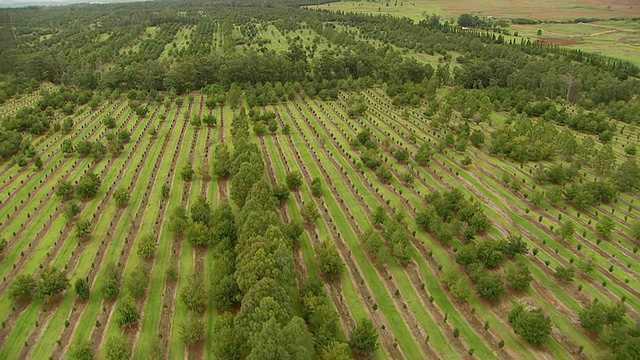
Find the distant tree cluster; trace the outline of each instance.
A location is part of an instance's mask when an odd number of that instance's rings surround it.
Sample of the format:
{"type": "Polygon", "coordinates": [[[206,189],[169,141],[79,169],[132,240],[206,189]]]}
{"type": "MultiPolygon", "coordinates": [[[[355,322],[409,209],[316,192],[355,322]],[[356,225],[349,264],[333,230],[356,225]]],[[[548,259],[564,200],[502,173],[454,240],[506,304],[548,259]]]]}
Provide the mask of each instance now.
{"type": "Polygon", "coordinates": [[[470,200],[466,198],[461,190],[457,188],[447,192],[434,192],[425,196],[425,207],[419,213],[416,219],[417,224],[434,235],[437,240],[443,244],[447,244],[451,243],[454,237],[458,236],[467,241],[473,239],[476,234],[486,231],[491,227],[491,222],[484,212],[480,203],[476,200],[470,200]]]}

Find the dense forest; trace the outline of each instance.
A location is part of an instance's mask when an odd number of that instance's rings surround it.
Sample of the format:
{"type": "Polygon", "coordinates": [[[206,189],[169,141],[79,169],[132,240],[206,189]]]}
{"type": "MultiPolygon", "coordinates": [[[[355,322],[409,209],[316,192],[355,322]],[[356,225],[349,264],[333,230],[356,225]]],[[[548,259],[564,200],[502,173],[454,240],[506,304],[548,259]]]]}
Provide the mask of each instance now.
{"type": "MultiPolygon", "coordinates": [[[[0,211],[10,210],[0,227],[7,234],[24,202],[11,206],[28,175],[15,187],[12,173],[40,172],[39,184],[54,189],[46,200],[65,221],[57,236],[77,239],[78,249],[65,252],[90,275],[69,272],[66,262],[22,272],[25,250],[19,251],[22,223],[0,247],[6,299],[0,341],[8,357],[45,354],[49,346],[32,343],[56,324],[66,327],[50,357],[127,359],[143,353],[145,358],[171,358],[173,330],[195,358],[240,359],[320,359],[441,357],[447,352],[428,342],[454,343],[457,358],[491,354],[497,358],[534,357],[541,346],[549,346],[550,354],[577,357],[591,349],[610,359],[636,359],[640,342],[636,285],[629,283],[640,244],[640,225],[632,212],[640,185],[636,129],[640,122],[640,69],[632,63],[578,50],[506,39],[483,20],[465,13],[455,24],[432,15],[417,23],[405,18],[303,9],[300,1],[241,2],[164,1],[141,3],[0,9],[0,152],[3,196],[0,211]],[[571,298],[569,310],[584,333],[585,346],[552,331],[553,319],[543,309],[502,299],[551,285],[571,284],[576,276],[594,287],[576,296],[584,306],[571,298]],[[597,263],[582,258],[559,261],[551,276],[538,252],[556,237],[559,245],[543,252],[555,260],[562,248],[583,250],[577,226],[592,226],[599,247],[602,241],[629,260],[627,281],[608,278],[622,260],[606,255],[597,263]],[[6,332],[33,300],[43,308],[74,305],[94,317],[70,324],[69,318],[32,314],[37,329],[17,341],[6,332]],[[522,222],[555,224],[535,230],[514,221],[507,233],[487,202],[493,194],[469,189],[492,188],[471,183],[485,179],[508,190],[499,201],[524,219],[537,212],[544,215],[522,222]],[[481,331],[454,316],[475,307],[500,319],[525,345],[508,344],[489,331],[489,319],[481,331]],[[359,288],[356,302],[371,302],[377,291],[396,290],[388,304],[347,312],[342,294],[353,286],[359,288]],[[151,315],[142,312],[158,272],[174,295],[151,315]],[[383,284],[368,289],[349,240],[361,245],[383,284]],[[116,233],[124,212],[147,208],[150,192],[158,189],[149,206],[159,213],[139,235],[143,220],[134,212],[130,230],[116,233]],[[423,314],[439,314],[437,306],[447,306],[441,328],[452,331],[446,335],[429,334],[423,314]],[[131,188],[106,181],[110,166],[132,167],[131,188]],[[436,268],[437,279],[411,275],[396,283],[396,274],[413,274],[417,267],[436,268]],[[188,131],[194,133],[190,160],[177,161],[188,131]],[[406,340],[396,335],[402,327],[383,318],[396,311],[409,329],[406,340]],[[86,264],[77,258],[90,241],[96,242],[97,255],[86,264]],[[135,343],[148,320],[158,322],[140,350],[135,343]],[[295,255],[308,247],[316,274],[302,275],[306,260],[295,255]],[[109,224],[99,222],[110,198],[116,201],[109,224]],[[405,303],[399,289],[430,292],[405,303]],[[104,250],[116,236],[124,243],[103,261],[104,250]],[[203,146],[201,167],[193,166],[195,144],[203,146]],[[64,176],[54,175],[65,162],[76,161],[64,176]],[[175,302],[181,303],[180,322],[172,325],[175,302]],[[182,194],[170,185],[175,177],[186,184],[182,194]],[[323,163],[336,167],[332,176],[308,168],[325,169],[323,163]],[[183,239],[196,260],[183,260],[183,239]],[[76,333],[76,326],[93,327],[91,334],[76,333]],[[607,281],[623,290],[608,295],[607,281]],[[445,288],[444,305],[433,297],[445,288]],[[165,151],[177,151],[173,159],[164,161],[165,151]],[[54,300],[65,291],[78,297],[54,300]],[[189,192],[197,178],[202,191],[189,192]],[[104,234],[103,241],[92,239],[94,232],[104,234]],[[289,145],[285,154],[277,134],[289,145]],[[450,260],[446,268],[433,257],[450,260]],[[377,205],[364,204],[364,193],[377,205]],[[137,168],[131,161],[142,153],[137,168]],[[332,181],[344,182],[341,192],[332,181]],[[51,327],[39,326],[41,316],[51,327]],[[160,258],[168,265],[158,271],[160,258]],[[215,183],[216,196],[207,196],[215,183]],[[279,165],[287,177],[278,178],[279,165]]],[[[42,254],[54,254],[58,241],[42,254]]]]}

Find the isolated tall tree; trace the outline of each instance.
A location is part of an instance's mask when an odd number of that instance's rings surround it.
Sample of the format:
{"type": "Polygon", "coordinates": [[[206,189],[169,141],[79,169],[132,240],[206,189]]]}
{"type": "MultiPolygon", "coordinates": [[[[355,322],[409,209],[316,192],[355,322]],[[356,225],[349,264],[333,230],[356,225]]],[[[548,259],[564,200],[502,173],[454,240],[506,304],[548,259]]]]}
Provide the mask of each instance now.
{"type": "Polygon", "coordinates": [[[287,185],[290,190],[294,191],[298,190],[303,183],[302,174],[298,171],[294,171],[289,173],[286,175],[286,181],[287,185]]]}
{"type": "Polygon", "coordinates": [[[85,200],[90,198],[96,195],[101,184],[100,178],[95,174],[91,172],[86,172],[78,181],[78,183],[75,188],[77,194],[80,198],[85,200]]]}
{"type": "Polygon", "coordinates": [[[197,343],[201,341],[205,338],[205,326],[204,322],[196,315],[190,314],[185,322],[186,323],[181,324],[179,330],[180,337],[183,343],[189,345],[197,343]]]}
{"type": "Polygon", "coordinates": [[[514,308],[509,314],[508,318],[509,322],[513,327],[515,333],[521,336],[527,342],[534,345],[542,345],[547,341],[551,333],[552,327],[550,318],[544,315],[540,309],[530,310],[525,309],[522,305],[518,304],[514,308]]]}
{"type": "Polygon", "coordinates": [[[150,259],[154,257],[156,253],[158,245],[155,235],[151,233],[147,233],[137,240],[137,254],[141,257],[145,259],[150,259]]]}
{"type": "Polygon", "coordinates": [[[116,322],[119,327],[123,328],[129,326],[138,322],[140,315],[135,302],[130,296],[126,296],[119,301],[116,307],[116,322]]]}
{"type": "Polygon", "coordinates": [[[570,220],[566,220],[557,230],[556,232],[562,239],[571,238],[573,235],[575,231],[575,227],[574,223],[570,220]]]}
{"type": "Polygon", "coordinates": [[[216,175],[222,178],[227,178],[231,173],[231,159],[228,147],[225,141],[217,145],[214,156],[214,161],[215,171],[216,175]]]}
{"type": "Polygon", "coordinates": [[[75,291],[79,298],[84,299],[88,299],[90,295],[90,286],[88,282],[87,278],[80,278],[75,281],[74,287],[75,291]]]}
{"type": "Polygon", "coordinates": [[[108,262],[105,267],[104,274],[104,281],[102,290],[103,296],[106,300],[112,300],[116,299],[119,293],[120,289],[120,272],[117,266],[112,262],[108,262]]]}
{"type": "Polygon", "coordinates": [[[349,335],[349,347],[357,353],[364,356],[367,356],[373,353],[378,347],[378,334],[371,320],[364,318],[363,317],[349,335]]]}
{"type": "Polygon", "coordinates": [[[531,273],[527,266],[522,262],[516,263],[518,264],[507,267],[506,272],[506,280],[509,286],[513,289],[519,291],[524,291],[528,289],[531,281],[533,280],[531,273]]]}
{"type": "Polygon", "coordinates": [[[303,208],[300,213],[305,222],[310,223],[315,223],[320,216],[320,214],[316,205],[314,201],[306,201],[304,204],[303,208]]]}
{"type": "Polygon", "coordinates": [[[206,226],[209,226],[211,218],[211,208],[205,197],[201,195],[197,198],[195,202],[193,202],[190,208],[192,222],[200,223],[206,226]]]}
{"type": "Polygon", "coordinates": [[[131,345],[127,339],[123,335],[117,334],[119,335],[113,335],[106,340],[105,347],[105,354],[107,360],[125,360],[130,359],[131,355],[131,345]]]}
{"type": "Polygon", "coordinates": [[[69,280],[67,277],[65,272],[54,267],[46,267],[40,276],[41,278],[35,290],[35,297],[46,301],[51,297],[65,290],[69,287],[69,280]]]}
{"type": "Polygon", "coordinates": [[[7,295],[10,299],[19,300],[25,300],[30,298],[34,295],[37,285],[37,283],[33,276],[28,274],[21,274],[13,281],[9,287],[7,295]]]}
{"type": "Polygon", "coordinates": [[[126,286],[132,296],[137,299],[140,299],[144,296],[149,285],[149,267],[145,262],[140,262],[126,280],[126,286]]]}
{"type": "Polygon", "coordinates": [[[113,197],[115,201],[118,206],[124,206],[128,204],[130,199],[129,191],[130,190],[126,187],[119,186],[114,192],[113,197]]]}
{"type": "Polygon", "coordinates": [[[190,275],[187,282],[186,286],[182,288],[180,292],[180,296],[186,307],[189,310],[197,312],[202,312],[206,307],[207,298],[207,294],[206,287],[203,280],[196,275],[190,275]]]}
{"type": "Polygon", "coordinates": [[[95,356],[95,351],[92,343],[90,339],[83,338],[74,341],[71,345],[66,355],[68,359],[73,360],[93,360],[95,356]]]}
{"type": "Polygon", "coordinates": [[[333,242],[325,238],[320,245],[317,250],[317,256],[319,264],[320,269],[327,277],[331,281],[339,279],[344,269],[344,265],[335,246],[333,242]]]}
{"type": "Polygon", "coordinates": [[[611,218],[607,216],[603,216],[600,220],[595,226],[596,230],[599,234],[605,238],[609,238],[611,235],[615,227],[615,222],[611,218]]]}

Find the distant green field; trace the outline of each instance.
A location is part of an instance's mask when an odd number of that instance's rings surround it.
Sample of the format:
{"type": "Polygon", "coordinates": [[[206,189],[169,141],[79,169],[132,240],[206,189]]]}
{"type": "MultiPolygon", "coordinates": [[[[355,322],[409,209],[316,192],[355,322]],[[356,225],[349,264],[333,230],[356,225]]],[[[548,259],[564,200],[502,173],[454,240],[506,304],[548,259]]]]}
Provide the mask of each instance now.
{"type": "Polygon", "coordinates": [[[455,18],[464,13],[470,13],[482,16],[489,16],[505,18],[522,18],[552,20],[564,20],[582,18],[592,18],[609,19],[613,17],[632,18],[640,15],[640,6],[630,6],[623,0],[608,1],[606,5],[598,6],[591,5],[588,0],[543,0],[539,1],[525,0],[481,0],[459,1],[425,0],[409,1],[344,1],[309,7],[362,13],[376,13],[407,17],[417,20],[422,19],[422,13],[436,13],[446,19],[455,18]]]}

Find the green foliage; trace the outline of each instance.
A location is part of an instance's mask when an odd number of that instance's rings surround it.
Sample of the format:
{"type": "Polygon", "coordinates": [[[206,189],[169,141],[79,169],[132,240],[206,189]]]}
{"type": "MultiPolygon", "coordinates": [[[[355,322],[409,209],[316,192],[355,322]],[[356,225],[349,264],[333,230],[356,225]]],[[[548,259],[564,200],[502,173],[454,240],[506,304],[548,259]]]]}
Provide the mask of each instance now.
{"type": "Polygon", "coordinates": [[[431,159],[432,153],[431,146],[427,143],[426,142],[421,145],[419,149],[414,156],[415,161],[420,165],[423,166],[429,165],[428,164],[431,159]]]}
{"type": "Polygon", "coordinates": [[[636,158],[630,158],[624,163],[620,165],[612,175],[612,179],[617,189],[622,192],[626,192],[640,189],[640,167],[635,159],[636,158]]]}
{"type": "Polygon", "coordinates": [[[90,286],[88,282],[87,278],[78,278],[75,283],[74,285],[74,289],[78,297],[82,299],[88,299],[90,295],[90,286]]]}
{"type": "Polygon", "coordinates": [[[344,265],[335,246],[332,241],[325,238],[317,249],[317,257],[320,269],[327,277],[330,281],[334,281],[340,278],[344,269],[344,265]]]}
{"type": "Polygon", "coordinates": [[[608,350],[605,356],[612,359],[618,360],[633,359],[637,359],[638,353],[638,343],[640,340],[640,323],[636,323],[629,325],[607,325],[602,332],[600,338],[601,343],[606,346],[608,350]]]}
{"type": "Polygon", "coordinates": [[[66,139],[62,142],[61,147],[61,151],[65,154],[67,155],[73,153],[75,149],[74,148],[73,143],[68,139],[66,139]]]}
{"type": "Polygon", "coordinates": [[[599,234],[605,238],[609,238],[611,235],[615,227],[615,222],[610,217],[606,216],[605,216],[600,219],[600,221],[595,225],[596,230],[599,234]]]}
{"type": "Polygon", "coordinates": [[[180,171],[180,175],[183,181],[190,181],[192,180],[195,173],[195,171],[194,171],[191,163],[188,163],[183,166],[180,171]]]}
{"type": "Polygon", "coordinates": [[[140,262],[126,280],[125,284],[129,292],[133,297],[137,299],[141,299],[145,294],[150,282],[149,277],[150,271],[149,267],[146,263],[140,262]]]}
{"type": "Polygon", "coordinates": [[[69,181],[61,180],[58,185],[56,191],[56,195],[60,197],[64,201],[69,200],[73,198],[75,194],[75,189],[74,187],[69,181]]]}
{"type": "Polygon", "coordinates": [[[78,239],[86,239],[90,237],[92,231],[91,224],[88,220],[80,219],[82,220],[78,220],[75,224],[75,234],[78,239]]]}
{"type": "Polygon", "coordinates": [[[554,277],[561,281],[566,282],[572,282],[575,275],[575,269],[571,266],[567,267],[559,267],[557,268],[555,274],[554,272],[554,277]]]}
{"type": "Polygon", "coordinates": [[[294,171],[289,173],[286,176],[286,183],[289,189],[295,191],[299,189],[303,184],[302,174],[298,171],[294,171]]]}
{"type": "Polygon", "coordinates": [[[232,360],[240,357],[241,345],[236,336],[234,316],[232,312],[224,312],[213,325],[212,338],[209,340],[212,345],[212,351],[216,358],[223,359],[228,359],[232,360]]]}
{"type": "Polygon", "coordinates": [[[606,325],[613,325],[618,326],[623,323],[626,313],[626,308],[623,302],[607,304],[600,302],[596,299],[581,311],[579,315],[580,323],[582,327],[592,332],[599,333],[603,330],[606,325]]]}
{"type": "Polygon", "coordinates": [[[481,204],[476,200],[467,200],[461,190],[457,188],[451,191],[441,193],[437,191],[429,194],[425,196],[426,206],[418,212],[416,219],[416,223],[427,231],[435,235],[436,239],[441,243],[446,244],[450,243],[455,235],[460,236],[463,240],[468,241],[472,239],[477,234],[486,231],[491,227],[491,223],[484,211],[481,204]]]}
{"type": "Polygon", "coordinates": [[[180,325],[179,332],[181,341],[188,345],[194,344],[204,340],[205,336],[205,326],[204,322],[196,315],[190,314],[192,315],[188,316],[186,322],[180,325]]]}
{"type": "Polygon", "coordinates": [[[96,195],[101,184],[101,180],[97,175],[92,172],[87,172],[79,179],[77,184],[75,188],[77,194],[82,200],[87,200],[96,195]]]}
{"type": "Polygon", "coordinates": [[[70,347],[66,355],[68,359],[73,360],[93,360],[95,356],[95,352],[92,343],[90,339],[78,339],[73,342],[70,347]]]}
{"type": "Polygon", "coordinates": [[[542,345],[547,342],[552,330],[552,326],[550,318],[544,315],[540,309],[531,310],[525,309],[522,305],[518,304],[514,308],[509,314],[509,322],[513,327],[515,333],[521,336],[524,340],[533,345],[542,345]]]}
{"type": "Polygon", "coordinates": [[[175,234],[183,234],[187,229],[188,222],[186,209],[182,206],[176,206],[171,212],[169,216],[169,230],[175,234]]]}
{"type": "Polygon", "coordinates": [[[349,338],[349,347],[357,353],[364,356],[372,354],[378,347],[378,334],[371,320],[364,318],[359,321],[355,328],[351,332],[349,338]]]}
{"type": "Polygon", "coordinates": [[[119,300],[116,307],[116,322],[118,326],[122,328],[133,325],[139,321],[140,315],[135,302],[132,297],[126,296],[119,300]]]}
{"type": "Polygon", "coordinates": [[[26,300],[30,298],[34,295],[37,285],[38,285],[35,279],[31,275],[27,274],[21,274],[12,282],[8,289],[7,295],[10,299],[17,300],[26,300]]]}
{"type": "Polygon", "coordinates": [[[373,223],[377,225],[385,223],[387,221],[388,217],[387,213],[384,207],[379,205],[374,210],[372,216],[373,223]]]}
{"type": "Polygon", "coordinates": [[[457,301],[461,302],[465,302],[470,295],[470,291],[471,287],[466,277],[462,276],[458,270],[454,268],[450,268],[443,273],[441,277],[442,281],[448,289],[452,297],[457,301]]]}
{"type": "Polygon", "coordinates": [[[382,238],[378,232],[371,228],[370,228],[361,235],[360,240],[364,248],[373,258],[376,264],[381,265],[386,262],[388,251],[386,247],[382,238]]]}
{"type": "Polygon", "coordinates": [[[140,238],[137,242],[137,254],[141,257],[145,259],[150,259],[154,257],[156,253],[158,246],[155,235],[151,233],[147,233],[140,238]]]}
{"type": "Polygon", "coordinates": [[[113,197],[115,201],[118,206],[124,206],[128,204],[130,199],[129,191],[130,190],[126,187],[119,186],[114,192],[113,197]]]}
{"type": "Polygon", "coordinates": [[[207,226],[199,222],[193,222],[188,228],[186,234],[186,238],[189,242],[195,246],[203,246],[208,245],[211,241],[211,234],[207,226]]]}
{"type": "Polygon", "coordinates": [[[313,195],[317,197],[321,197],[322,195],[322,183],[320,178],[313,178],[311,184],[311,191],[313,195]]]}
{"type": "Polygon", "coordinates": [[[385,183],[389,183],[393,178],[393,175],[388,165],[384,164],[384,165],[379,166],[376,171],[376,175],[385,183]]]}
{"type": "Polygon", "coordinates": [[[127,339],[123,335],[117,334],[119,335],[113,335],[106,340],[105,345],[105,355],[107,360],[128,360],[131,356],[131,345],[127,339]]]}
{"type": "Polygon", "coordinates": [[[320,214],[316,205],[314,201],[306,201],[303,206],[302,211],[301,209],[300,213],[303,219],[306,223],[315,223],[318,219],[320,216],[320,214]]]}
{"type": "Polygon", "coordinates": [[[105,265],[104,275],[104,281],[102,289],[103,298],[107,300],[112,300],[116,299],[120,291],[120,272],[117,266],[112,262],[110,262],[105,265]]]}
{"type": "Polygon", "coordinates": [[[506,268],[506,280],[509,287],[517,291],[526,291],[529,287],[530,283],[533,279],[530,271],[524,262],[519,262],[515,265],[511,265],[506,268]]]}
{"type": "Polygon", "coordinates": [[[635,221],[631,223],[630,230],[631,228],[630,234],[631,238],[637,243],[640,244],[640,222],[639,220],[635,220],[635,221]]]}
{"type": "Polygon", "coordinates": [[[206,308],[207,298],[207,292],[205,284],[202,278],[195,275],[189,275],[187,283],[180,291],[180,298],[184,303],[187,309],[193,311],[198,312],[202,312],[206,308]]]}
{"type": "Polygon", "coordinates": [[[562,239],[571,238],[573,235],[575,231],[575,227],[574,223],[570,220],[566,220],[556,231],[556,232],[562,239]]]}
{"type": "Polygon", "coordinates": [[[91,141],[81,140],[75,146],[76,151],[81,157],[88,156],[92,151],[92,145],[91,141]]]}
{"type": "Polygon", "coordinates": [[[226,142],[222,142],[217,145],[215,150],[214,159],[215,172],[217,176],[224,178],[230,176],[231,172],[231,160],[229,150],[226,142]]]}
{"type": "Polygon", "coordinates": [[[348,344],[336,341],[334,341],[322,348],[320,355],[320,360],[347,360],[351,359],[350,351],[348,344]]]}
{"type": "Polygon", "coordinates": [[[59,270],[54,267],[45,267],[40,276],[40,280],[35,290],[35,298],[47,301],[53,296],[65,290],[69,287],[69,281],[64,270],[59,270]]]}
{"type": "Polygon", "coordinates": [[[108,117],[103,120],[103,124],[104,124],[106,128],[110,129],[114,129],[116,126],[116,121],[114,117],[108,117]]]}
{"type": "Polygon", "coordinates": [[[191,214],[191,218],[194,223],[199,223],[209,227],[211,220],[211,213],[212,211],[210,205],[204,196],[200,195],[191,205],[190,210],[191,214]]]}
{"type": "Polygon", "coordinates": [[[476,290],[480,298],[493,301],[498,301],[505,292],[503,281],[500,275],[494,274],[485,273],[485,274],[480,276],[480,277],[476,283],[476,290]]]}

